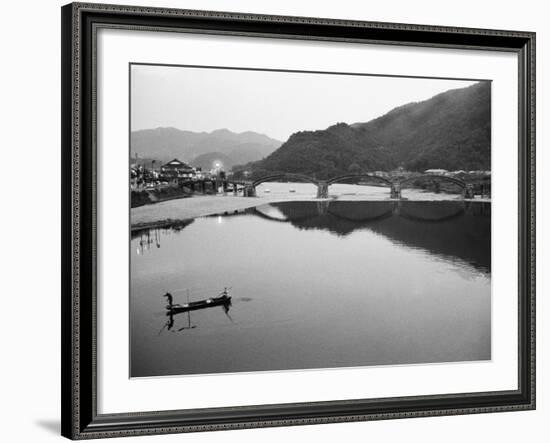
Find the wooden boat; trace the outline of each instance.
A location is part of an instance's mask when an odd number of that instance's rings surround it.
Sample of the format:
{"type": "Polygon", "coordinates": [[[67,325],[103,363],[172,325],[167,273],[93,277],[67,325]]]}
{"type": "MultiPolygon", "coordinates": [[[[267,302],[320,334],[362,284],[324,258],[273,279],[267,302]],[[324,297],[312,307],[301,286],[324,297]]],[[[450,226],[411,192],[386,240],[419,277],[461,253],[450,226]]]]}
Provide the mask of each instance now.
{"type": "Polygon", "coordinates": [[[224,294],[218,297],[213,297],[208,299],[191,302],[182,305],[176,304],[167,306],[167,315],[177,314],[191,311],[195,310],[208,308],[216,306],[226,306],[230,305],[231,301],[231,296],[224,294]]]}

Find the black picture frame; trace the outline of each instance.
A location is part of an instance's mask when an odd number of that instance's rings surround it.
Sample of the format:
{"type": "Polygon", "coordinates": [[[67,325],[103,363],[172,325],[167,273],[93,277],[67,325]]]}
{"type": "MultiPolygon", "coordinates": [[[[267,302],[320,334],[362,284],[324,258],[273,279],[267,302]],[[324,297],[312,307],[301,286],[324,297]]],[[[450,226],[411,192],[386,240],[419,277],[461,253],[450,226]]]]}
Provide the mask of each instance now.
{"type": "Polygon", "coordinates": [[[62,56],[62,277],[62,435],[72,439],[96,438],[275,426],[279,426],[522,410],[535,409],[535,33],[525,32],[293,17],[96,4],[74,3],[62,7],[62,56]],[[467,49],[513,52],[518,58],[519,137],[518,142],[519,174],[519,251],[518,389],[513,391],[479,392],[457,394],[285,404],[110,414],[97,414],[96,329],[96,178],[97,174],[95,124],[95,38],[98,27],[174,31],[190,31],[249,36],[467,49]]]}

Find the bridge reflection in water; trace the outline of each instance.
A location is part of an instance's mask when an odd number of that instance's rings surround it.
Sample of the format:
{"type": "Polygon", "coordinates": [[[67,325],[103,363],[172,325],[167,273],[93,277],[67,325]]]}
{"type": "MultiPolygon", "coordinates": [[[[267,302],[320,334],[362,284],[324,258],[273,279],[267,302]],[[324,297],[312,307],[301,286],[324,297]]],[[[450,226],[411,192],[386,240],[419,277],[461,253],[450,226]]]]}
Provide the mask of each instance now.
{"type": "MultiPolygon", "coordinates": [[[[445,258],[462,260],[485,272],[491,272],[491,204],[487,202],[461,201],[406,201],[402,200],[356,201],[325,200],[315,201],[284,202],[261,205],[237,214],[225,215],[220,217],[239,217],[252,215],[275,223],[287,223],[301,230],[324,230],[339,236],[347,236],[358,230],[370,230],[406,246],[422,249],[445,258]]],[[[190,220],[184,223],[177,223],[173,227],[138,231],[131,235],[137,242],[136,253],[141,256],[152,248],[160,248],[163,233],[182,231],[194,221],[190,220]]]]}
{"type": "Polygon", "coordinates": [[[251,209],[247,212],[262,218],[281,223],[289,223],[297,228],[306,230],[311,229],[325,230],[340,236],[346,236],[358,230],[370,230],[406,246],[423,249],[433,254],[442,256],[446,258],[462,260],[485,272],[491,272],[491,204],[484,202],[456,201],[424,202],[400,201],[374,201],[370,202],[352,201],[322,201],[320,202],[285,202],[259,206],[251,209]]]}

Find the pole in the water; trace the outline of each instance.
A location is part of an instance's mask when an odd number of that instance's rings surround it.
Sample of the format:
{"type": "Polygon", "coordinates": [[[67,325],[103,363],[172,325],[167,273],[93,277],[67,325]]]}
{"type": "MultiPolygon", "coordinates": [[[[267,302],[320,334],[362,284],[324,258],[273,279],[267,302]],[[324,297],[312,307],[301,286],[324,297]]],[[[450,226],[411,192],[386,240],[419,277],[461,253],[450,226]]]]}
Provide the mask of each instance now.
{"type": "MultiPolygon", "coordinates": [[[[190,311],[188,311],[188,327],[190,330],[191,326],[190,315],[190,311]]],[[[190,302],[189,293],[189,289],[187,289],[187,300],[188,306],[190,302]]]]}

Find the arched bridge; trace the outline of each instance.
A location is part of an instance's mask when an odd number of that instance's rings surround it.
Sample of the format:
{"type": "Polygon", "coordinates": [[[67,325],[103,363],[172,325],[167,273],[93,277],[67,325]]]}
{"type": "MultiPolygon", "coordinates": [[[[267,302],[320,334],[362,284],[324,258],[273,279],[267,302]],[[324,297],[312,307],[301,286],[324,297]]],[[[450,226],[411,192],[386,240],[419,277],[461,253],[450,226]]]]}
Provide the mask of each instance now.
{"type": "Polygon", "coordinates": [[[409,177],[399,182],[399,195],[403,187],[409,184],[419,181],[429,181],[433,183],[435,188],[436,192],[440,192],[440,182],[445,181],[456,185],[461,188],[463,197],[467,199],[473,198],[474,196],[473,186],[469,184],[458,178],[450,176],[435,174],[423,174],[421,175],[409,177]]]}
{"type": "Polygon", "coordinates": [[[446,181],[454,184],[462,189],[463,198],[470,199],[474,197],[473,186],[458,178],[444,175],[426,174],[422,174],[402,179],[392,179],[368,173],[358,174],[348,174],[334,177],[327,180],[320,180],[303,174],[285,173],[273,174],[262,177],[252,182],[247,182],[244,186],[244,196],[256,196],[256,187],[265,182],[283,180],[294,180],[302,182],[308,182],[317,186],[317,198],[328,198],[328,187],[333,184],[350,180],[359,180],[363,179],[376,180],[386,185],[390,188],[390,198],[395,199],[401,199],[401,191],[404,186],[411,184],[417,181],[429,181],[433,182],[437,193],[440,189],[440,181],[446,181]]]}
{"type": "Polygon", "coordinates": [[[329,185],[349,180],[358,179],[358,180],[365,179],[375,179],[382,182],[388,184],[386,185],[391,186],[394,184],[391,180],[384,177],[372,174],[364,173],[366,174],[350,174],[338,176],[330,179],[325,182],[329,185]]]}
{"type": "Polygon", "coordinates": [[[326,181],[324,187],[318,189],[318,198],[328,198],[328,186],[340,182],[357,179],[357,180],[374,179],[388,185],[390,188],[390,194],[391,198],[397,198],[394,187],[394,182],[384,177],[372,174],[365,173],[361,174],[348,174],[334,177],[326,181]]]}
{"type": "Polygon", "coordinates": [[[278,174],[275,174],[263,177],[252,182],[252,186],[255,187],[265,182],[275,181],[284,179],[289,180],[295,180],[312,183],[318,186],[319,180],[306,175],[290,173],[282,173],[278,174]]]}
{"type": "Polygon", "coordinates": [[[399,182],[402,187],[407,184],[420,180],[434,181],[437,180],[447,181],[457,185],[463,189],[465,189],[467,185],[464,181],[455,177],[433,174],[422,174],[422,175],[410,177],[399,182]]]}

